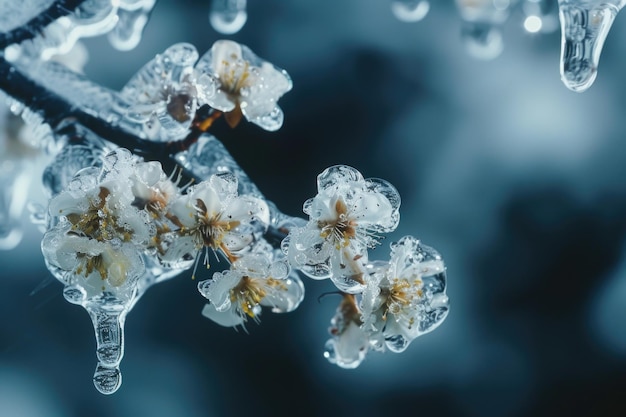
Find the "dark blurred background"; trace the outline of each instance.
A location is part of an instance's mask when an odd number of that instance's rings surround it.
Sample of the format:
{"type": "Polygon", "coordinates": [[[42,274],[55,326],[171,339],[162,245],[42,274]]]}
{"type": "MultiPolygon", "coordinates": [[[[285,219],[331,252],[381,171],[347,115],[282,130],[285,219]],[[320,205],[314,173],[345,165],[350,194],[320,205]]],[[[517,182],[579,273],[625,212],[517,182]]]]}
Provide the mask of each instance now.
{"type": "MultiPolygon", "coordinates": [[[[625,416],[626,379],[626,79],[626,16],[619,16],[605,46],[596,83],[583,95],[566,90],[559,77],[559,33],[529,34],[522,29],[523,14],[515,12],[503,27],[504,53],[490,62],[469,57],[460,38],[461,22],[452,0],[434,1],[425,21],[405,23],[394,18],[388,0],[250,0],[247,23],[239,33],[227,37],[247,45],[260,56],[289,71],[295,88],[280,100],[286,120],[281,130],[270,134],[248,123],[231,131],[218,123],[215,133],[268,198],[289,215],[301,215],[302,202],[316,193],[315,176],[331,164],[349,164],[367,176],[385,178],[397,187],[403,199],[400,225],[370,257],[388,258],[388,243],[410,233],[440,251],[447,264],[451,313],[439,329],[417,340],[402,354],[372,352],[357,370],[343,370],[327,362],[322,355],[330,321],[339,299],[318,296],[333,289],[328,282],[305,280],[307,296],[298,311],[285,315],[263,314],[261,325],[248,324],[248,333],[218,326],[199,315],[204,303],[188,273],[150,289],[127,317],[122,388],[110,397],[96,392],[91,380],[96,363],[94,338],[88,313],[62,299],[62,286],[46,271],[39,246],[41,234],[25,220],[25,238],[15,250],[0,252],[0,416],[50,416],[364,416],[625,416]]],[[[131,52],[116,52],[103,37],[85,41],[90,55],[86,75],[117,90],[146,62],[174,42],[192,42],[202,54],[221,36],[208,25],[209,1],[184,2],[158,1],[139,48],[131,52]]]]}

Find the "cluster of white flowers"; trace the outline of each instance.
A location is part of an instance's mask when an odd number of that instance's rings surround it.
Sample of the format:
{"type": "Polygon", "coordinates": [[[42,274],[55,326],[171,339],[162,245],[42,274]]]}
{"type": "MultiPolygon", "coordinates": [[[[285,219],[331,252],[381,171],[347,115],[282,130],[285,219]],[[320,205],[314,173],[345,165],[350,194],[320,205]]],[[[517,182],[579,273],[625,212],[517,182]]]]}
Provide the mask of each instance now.
{"type": "Polygon", "coordinates": [[[283,112],[277,104],[278,99],[292,88],[291,79],[285,71],[261,59],[245,46],[229,40],[221,40],[214,43],[211,49],[200,58],[194,46],[186,43],[175,44],[146,64],[128,83],[121,91],[121,95],[130,106],[124,111],[128,121],[142,124],[147,138],[169,140],[189,130],[198,107],[207,105],[224,116],[228,124],[233,128],[244,118],[268,131],[278,130],[283,124],[283,112]]]}
{"type": "MultiPolygon", "coordinates": [[[[105,292],[114,294],[121,304],[129,302],[136,292],[136,283],[146,270],[141,251],[148,246],[156,230],[151,226],[148,212],[137,207],[135,201],[143,191],[141,186],[154,170],[155,164],[141,163],[126,150],[120,149],[106,156],[102,168],[87,168],[78,172],[66,189],[51,200],[49,205],[50,227],[43,238],[42,251],[50,269],[65,285],[80,288],[83,298],[75,298],[74,302],[81,304],[105,292]]],[[[149,186],[157,186],[156,182],[149,186]]]]}
{"type": "Polygon", "coordinates": [[[49,208],[51,226],[44,236],[42,249],[49,267],[64,284],[78,289],[82,297],[72,297],[75,303],[84,304],[105,294],[116,297],[121,304],[131,302],[136,293],[138,280],[145,274],[147,263],[158,263],[164,268],[182,270],[197,265],[203,256],[206,263],[213,253],[222,255],[231,265],[231,271],[215,273],[213,280],[201,282],[199,287],[203,295],[210,300],[214,312],[208,316],[221,324],[228,323],[227,314],[236,314],[241,320],[230,320],[230,325],[242,324],[246,316],[255,317],[261,305],[272,306],[275,312],[292,311],[303,298],[303,287],[298,277],[292,273],[282,252],[274,250],[262,237],[269,225],[269,206],[261,198],[237,194],[238,179],[230,173],[212,175],[209,179],[182,190],[164,173],[159,162],[145,162],[125,149],[119,148],[105,156],[102,168],[88,168],[79,172],[66,189],[51,200],[49,208]],[[242,292],[241,301],[228,311],[218,294],[227,285],[231,294],[227,299],[240,297],[236,291],[242,292]],[[221,319],[216,312],[225,312],[221,319]]]}
{"type": "Polygon", "coordinates": [[[318,195],[304,203],[304,211],[310,219],[304,227],[294,227],[283,241],[282,248],[291,263],[311,278],[318,279],[330,278],[344,296],[331,323],[331,339],[327,342],[325,355],[329,361],[345,368],[354,368],[360,364],[369,348],[402,352],[413,339],[432,330],[442,322],[448,311],[448,299],[445,293],[445,267],[441,256],[431,248],[422,245],[415,238],[408,236],[393,244],[390,262],[369,261],[368,250],[378,243],[377,234],[392,231],[398,226],[400,198],[395,188],[386,181],[378,179],[365,179],[356,169],[346,166],[333,166],[318,176],[318,195]]]}

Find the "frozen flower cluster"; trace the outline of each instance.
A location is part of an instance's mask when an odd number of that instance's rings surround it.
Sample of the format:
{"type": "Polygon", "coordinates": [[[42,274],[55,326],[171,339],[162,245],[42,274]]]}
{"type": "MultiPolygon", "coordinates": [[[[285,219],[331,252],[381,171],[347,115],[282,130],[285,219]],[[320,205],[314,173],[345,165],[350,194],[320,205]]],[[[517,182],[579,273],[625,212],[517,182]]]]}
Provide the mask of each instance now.
{"type": "Polygon", "coordinates": [[[370,261],[368,251],[378,245],[378,235],[396,230],[399,220],[400,196],[392,185],[382,179],[366,179],[354,168],[342,165],[328,168],[318,176],[318,194],[304,203],[304,212],[309,215],[309,221],[303,227],[294,227],[282,243],[282,248],[291,263],[309,277],[316,279],[330,279],[344,295],[331,324],[330,332],[332,337],[327,343],[325,355],[329,361],[345,368],[355,368],[361,363],[369,349],[401,352],[416,338],[436,328],[446,317],[448,310],[448,299],[446,295],[445,267],[441,256],[433,249],[423,245],[415,238],[407,236],[392,244],[390,261],[370,261]]]}
{"type": "Polygon", "coordinates": [[[78,287],[82,290],[83,297],[80,302],[96,297],[105,292],[111,293],[123,303],[133,298],[137,281],[146,270],[141,251],[148,246],[155,233],[148,213],[135,205],[135,183],[140,183],[153,166],[148,163],[140,163],[126,150],[121,149],[108,155],[104,160],[102,168],[86,168],[76,174],[66,189],[51,200],[49,206],[51,226],[43,237],[42,250],[47,263],[55,276],[65,284],[78,287]]]}
{"type": "Polygon", "coordinates": [[[145,272],[145,263],[157,264],[170,269],[186,269],[198,262],[203,252],[206,260],[209,250],[223,255],[230,263],[255,245],[267,227],[269,220],[269,209],[264,201],[256,197],[237,195],[237,178],[228,173],[216,175],[183,190],[164,173],[160,163],[155,161],[146,162],[120,147],[103,158],[102,168],[92,167],[79,171],[65,190],[54,197],[49,204],[50,227],[44,237],[42,249],[47,262],[57,277],[67,285],[80,285],[87,299],[107,291],[126,299],[132,296],[137,281],[145,272]]]}
{"type": "Polygon", "coordinates": [[[279,129],[283,122],[283,112],[277,104],[278,99],[292,88],[292,81],[286,72],[261,59],[245,46],[229,40],[221,40],[214,43],[211,49],[200,58],[195,46],[185,43],[175,44],[158,55],[138,72],[121,91],[121,96],[130,105],[124,110],[125,118],[131,122],[141,124],[147,138],[169,140],[186,132],[192,124],[197,109],[204,105],[211,107],[217,116],[223,114],[229,126],[234,127],[244,118],[266,130],[273,131],[279,129]]]}

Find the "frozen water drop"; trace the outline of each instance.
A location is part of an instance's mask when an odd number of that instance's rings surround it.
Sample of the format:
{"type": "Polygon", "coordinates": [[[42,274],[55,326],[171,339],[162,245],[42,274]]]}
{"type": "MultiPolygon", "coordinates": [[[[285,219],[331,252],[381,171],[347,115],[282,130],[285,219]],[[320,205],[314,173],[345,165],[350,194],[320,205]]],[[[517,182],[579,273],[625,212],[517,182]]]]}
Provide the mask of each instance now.
{"type": "Polygon", "coordinates": [[[75,285],[71,285],[73,286],[68,286],[64,288],[63,293],[64,298],[70,303],[75,304],[81,305],[86,299],[87,295],[86,291],[82,287],[75,285]]]}
{"type": "Polygon", "coordinates": [[[112,31],[108,35],[109,41],[114,48],[121,51],[128,51],[134,49],[139,43],[141,39],[143,30],[148,20],[147,13],[141,9],[132,11],[120,9],[118,12],[118,22],[112,31]]]}
{"type": "Polygon", "coordinates": [[[206,298],[208,299],[209,297],[210,291],[210,287],[212,280],[203,280],[205,281],[200,281],[198,284],[198,289],[201,294],[206,298]]]}
{"type": "Polygon", "coordinates": [[[112,394],[118,390],[121,385],[122,380],[122,376],[120,371],[118,367],[106,367],[101,365],[103,364],[98,364],[93,377],[93,381],[96,388],[100,393],[107,395],[112,394]]]}
{"type": "Polygon", "coordinates": [[[400,20],[406,22],[414,22],[422,20],[428,13],[430,8],[429,2],[425,0],[394,0],[391,5],[391,9],[395,17],[400,20]]]}
{"type": "Polygon", "coordinates": [[[334,363],[336,362],[336,357],[337,357],[334,340],[331,339],[326,342],[324,351],[323,355],[329,362],[334,363]]]}
{"type": "Polygon", "coordinates": [[[385,343],[388,349],[393,352],[398,353],[403,352],[409,345],[410,341],[401,335],[392,335],[394,336],[389,336],[385,338],[385,343]]]}
{"type": "Polygon", "coordinates": [[[471,56],[478,59],[489,60],[494,59],[500,55],[503,49],[503,42],[500,30],[490,25],[478,24],[470,24],[465,26],[462,32],[462,36],[466,50],[471,56]]]}
{"type": "Polygon", "coordinates": [[[626,2],[622,0],[609,2],[593,1],[581,1],[559,0],[559,13],[562,31],[561,44],[561,79],[570,90],[577,92],[583,92],[592,85],[597,75],[597,69],[604,42],[617,14],[626,2]]]}
{"type": "MultiPolygon", "coordinates": [[[[249,118],[251,122],[256,124],[264,129],[268,131],[275,131],[281,128],[284,120],[284,114],[280,107],[275,106],[270,112],[259,117],[249,118]]],[[[246,114],[245,109],[241,109],[245,112],[243,113],[246,114]]]]}
{"type": "Polygon", "coordinates": [[[224,34],[233,34],[239,31],[244,25],[247,19],[246,4],[246,0],[213,0],[209,17],[211,25],[217,32],[224,34]]]}
{"type": "Polygon", "coordinates": [[[166,49],[163,55],[164,59],[169,59],[175,65],[181,67],[188,67],[193,65],[199,59],[199,55],[196,49],[192,44],[182,42],[177,44],[173,45],[166,49]]]}

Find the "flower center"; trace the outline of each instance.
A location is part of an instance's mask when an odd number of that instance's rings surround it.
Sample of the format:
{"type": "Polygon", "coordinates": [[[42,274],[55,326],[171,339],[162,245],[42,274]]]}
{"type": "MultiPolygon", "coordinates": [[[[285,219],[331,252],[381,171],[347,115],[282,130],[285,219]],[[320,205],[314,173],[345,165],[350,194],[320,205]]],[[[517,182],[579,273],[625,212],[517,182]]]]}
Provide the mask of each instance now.
{"type": "Polygon", "coordinates": [[[89,237],[101,242],[110,240],[117,237],[126,242],[130,241],[132,233],[127,230],[118,224],[118,219],[111,211],[106,203],[106,199],[110,195],[110,191],[104,187],[100,187],[100,190],[97,201],[90,200],[89,207],[83,214],[71,213],[66,216],[72,225],[72,231],[89,237]]]}
{"type": "Polygon", "coordinates": [[[238,226],[241,222],[234,220],[221,220],[222,213],[209,214],[205,204],[202,200],[198,199],[196,201],[196,206],[198,221],[200,225],[197,230],[201,237],[204,245],[216,249],[221,248],[223,238],[226,233],[238,226]]]}
{"type": "Polygon", "coordinates": [[[250,82],[250,71],[249,69],[250,65],[248,61],[242,60],[233,55],[231,57],[234,61],[221,61],[224,69],[220,74],[219,78],[224,92],[230,95],[239,95],[242,88],[249,86],[250,82]]]}
{"type": "Polygon", "coordinates": [[[108,273],[101,254],[94,256],[90,256],[86,254],[78,252],[77,255],[79,262],[76,272],[77,275],[83,275],[87,278],[95,269],[100,275],[102,280],[106,280],[108,273]]]}
{"type": "Polygon", "coordinates": [[[283,282],[274,278],[260,279],[251,278],[247,276],[243,276],[239,283],[230,290],[230,299],[232,303],[237,305],[245,314],[252,318],[256,316],[257,312],[257,308],[265,297],[269,288],[276,288],[285,291],[288,289],[283,282]]]}
{"type": "Polygon", "coordinates": [[[384,289],[380,292],[385,298],[385,309],[383,313],[383,319],[386,320],[387,314],[390,313],[396,315],[400,314],[404,308],[411,305],[416,298],[422,298],[424,294],[421,288],[422,282],[420,279],[416,278],[412,283],[407,279],[394,278],[393,283],[389,289],[384,289]]]}
{"type": "Polygon", "coordinates": [[[335,210],[338,216],[334,219],[329,221],[319,221],[317,226],[321,229],[320,236],[325,239],[330,239],[334,241],[337,248],[345,247],[349,245],[349,240],[357,236],[357,222],[350,218],[346,204],[342,199],[338,199],[335,204],[335,210]]]}
{"type": "Polygon", "coordinates": [[[193,97],[186,93],[179,93],[171,96],[170,97],[166,105],[166,108],[169,115],[177,121],[182,123],[187,121],[191,118],[190,114],[193,107],[193,97]]]}

